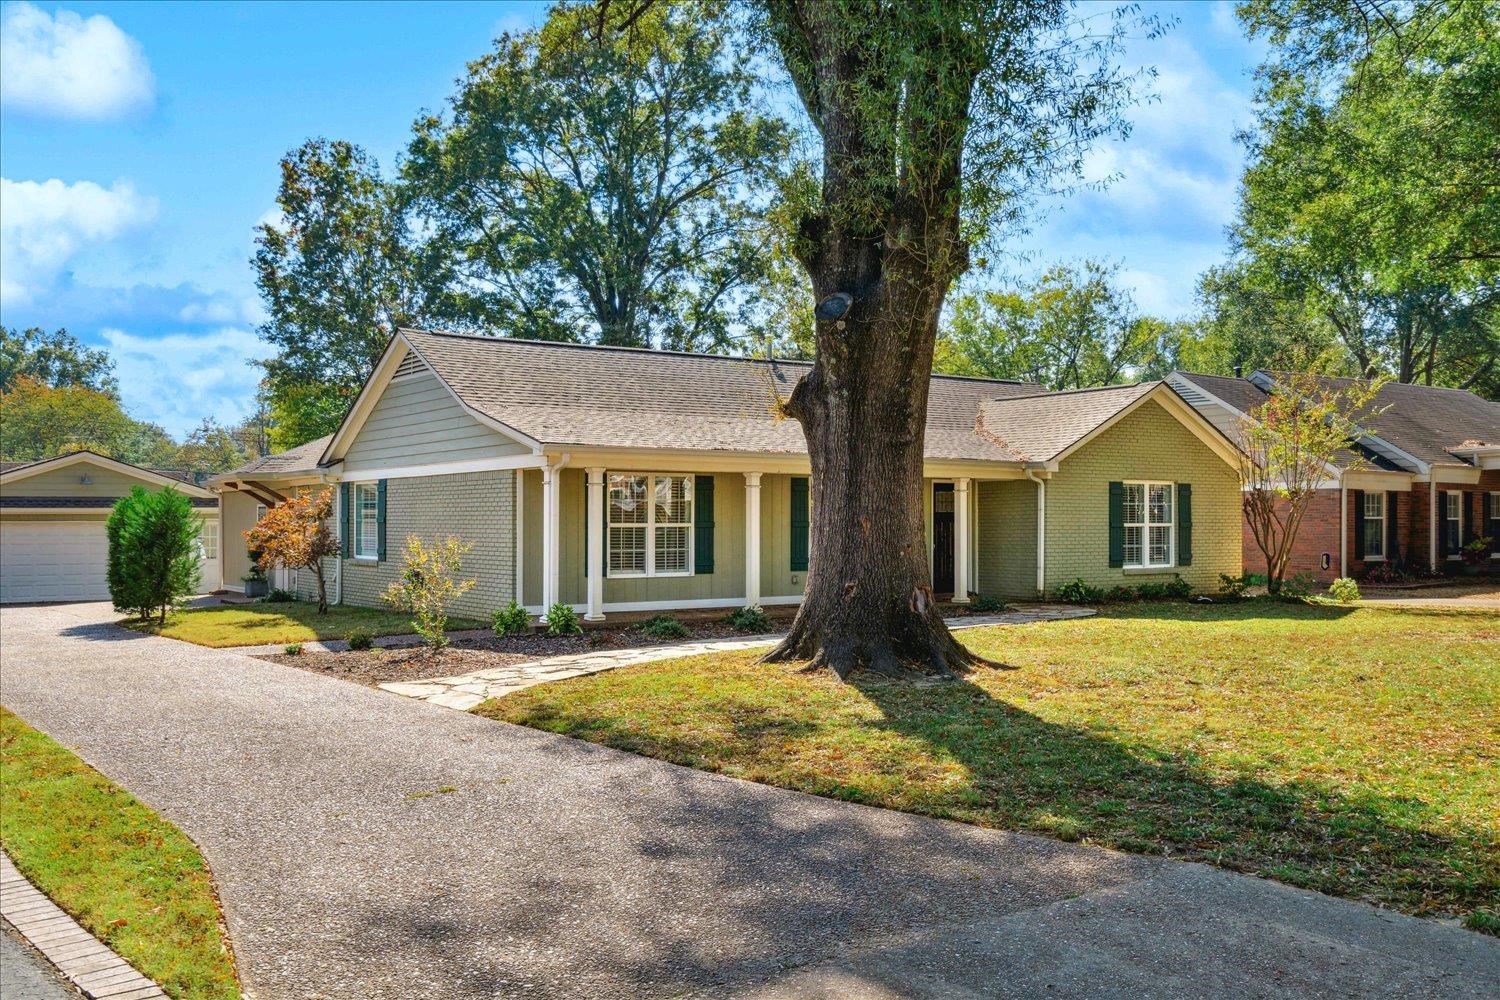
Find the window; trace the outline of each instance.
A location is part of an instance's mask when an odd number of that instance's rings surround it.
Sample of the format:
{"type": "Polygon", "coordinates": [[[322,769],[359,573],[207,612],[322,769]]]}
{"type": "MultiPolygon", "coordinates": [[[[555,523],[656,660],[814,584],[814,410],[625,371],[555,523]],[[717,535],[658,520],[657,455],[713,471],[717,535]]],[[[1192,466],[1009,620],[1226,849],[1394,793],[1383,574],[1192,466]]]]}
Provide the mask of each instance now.
{"type": "Polygon", "coordinates": [[[1173,565],[1174,521],[1173,512],[1173,483],[1124,483],[1124,565],[1131,568],[1146,568],[1169,567],[1173,565]]]}
{"type": "Polygon", "coordinates": [[[266,515],[268,510],[266,504],[256,504],[255,511],[255,520],[258,524],[266,515]]]}
{"type": "Polygon", "coordinates": [[[1463,493],[1455,491],[1444,492],[1444,520],[1443,527],[1446,550],[1452,560],[1462,558],[1461,517],[1463,493]]]}
{"type": "Polygon", "coordinates": [[[1491,546],[1491,559],[1500,559],[1500,491],[1496,491],[1489,494],[1490,510],[1489,522],[1486,529],[1485,534],[1494,540],[1491,546]]]}
{"type": "Polygon", "coordinates": [[[219,533],[219,524],[217,520],[206,520],[202,521],[202,528],[199,539],[200,559],[218,559],[219,533]]]}
{"type": "Polygon", "coordinates": [[[691,476],[624,474],[611,474],[608,478],[608,573],[613,576],[659,576],[692,575],[693,484],[691,476]]]}
{"type": "Polygon", "coordinates": [[[1370,491],[1363,495],[1363,533],[1364,557],[1366,561],[1384,560],[1385,520],[1385,493],[1370,491]]]}
{"type": "Polygon", "coordinates": [[[376,483],[353,484],[352,491],[354,537],[352,550],[355,558],[378,559],[378,492],[376,483]]]}

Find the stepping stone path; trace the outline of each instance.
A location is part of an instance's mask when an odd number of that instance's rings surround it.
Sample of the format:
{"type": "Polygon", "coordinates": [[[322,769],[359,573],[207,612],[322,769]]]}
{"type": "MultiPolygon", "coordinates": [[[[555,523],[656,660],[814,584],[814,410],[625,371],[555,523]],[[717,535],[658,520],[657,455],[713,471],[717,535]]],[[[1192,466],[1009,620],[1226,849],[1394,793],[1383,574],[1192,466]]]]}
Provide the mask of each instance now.
{"type": "MultiPolygon", "coordinates": [[[[466,712],[488,699],[501,697],[531,686],[637,664],[710,653],[731,652],[769,646],[779,641],[782,635],[764,635],[732,640],[708,640],[565,655],[481,670],[454,677],[408,682],[389,682],[378,685],[382,690],[466,712]]],[[[948,628],[956,630],[987,626],[1027,624],[1094,616],[1094,609],[1056,605],[1027,605],[1002,614],[969,616],[947,619],[948,628]]]]}

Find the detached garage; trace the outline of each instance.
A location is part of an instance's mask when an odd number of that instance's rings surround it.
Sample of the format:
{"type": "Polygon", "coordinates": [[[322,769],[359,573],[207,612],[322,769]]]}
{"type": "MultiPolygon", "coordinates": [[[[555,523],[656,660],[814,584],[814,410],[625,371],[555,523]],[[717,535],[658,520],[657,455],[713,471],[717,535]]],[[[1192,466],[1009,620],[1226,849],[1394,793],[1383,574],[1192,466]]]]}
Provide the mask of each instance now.
{"type": "Polygon", "coordinates": [[[201,588],[206,591],[219,587],[219,517],[217,496],[174,473],[136,467],[88,451],[34,463],[6,466],[0,473],[0,603],[108,600],[105,522],[115,501],[138,485],[150,490],[172,487],[188,496],[203,519],[201,588]]]}

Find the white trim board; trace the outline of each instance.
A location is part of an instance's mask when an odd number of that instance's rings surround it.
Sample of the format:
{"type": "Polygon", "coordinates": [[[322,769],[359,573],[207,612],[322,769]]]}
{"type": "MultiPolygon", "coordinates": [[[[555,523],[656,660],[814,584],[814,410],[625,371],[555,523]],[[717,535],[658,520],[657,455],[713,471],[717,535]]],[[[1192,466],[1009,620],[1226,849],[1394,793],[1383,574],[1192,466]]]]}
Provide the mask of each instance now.
{"type": "MultiPolygon", "coordinates": [[[[661,611],[707,609],[722,609],[730,610],[744,605],[744,597],[727,597],[670,601],[672,600],[606,603],[601,606],[604,614],[640,611],[661,611]]],[[[779,606],[801,604],[803,595],[783,595],[760,598],[760,606],[779,606]]],[[[529,613],[540,616],[547,610],[538,604],[524,608],[529,613]]],[[[587,610],[587,602],[569,605],[581,613],[587,610]]]]}
{"type": "Polygon", "coordinates": [[[367,482],[383,479],[395,479],[428,477],[483,472],[541,468],[547,463],[544,455],[526,454],[453,462],[395,467],[354,469],[343,471],[337,479],[342,482],[367,482]]]}

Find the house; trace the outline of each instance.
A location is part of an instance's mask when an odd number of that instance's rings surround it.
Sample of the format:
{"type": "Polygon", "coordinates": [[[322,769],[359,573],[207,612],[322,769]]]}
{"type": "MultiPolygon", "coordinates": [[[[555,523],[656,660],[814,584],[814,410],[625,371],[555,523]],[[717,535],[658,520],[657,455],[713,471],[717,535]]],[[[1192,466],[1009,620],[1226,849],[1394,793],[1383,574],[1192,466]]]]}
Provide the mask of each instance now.
{"type": "Polygon", "coordinates": [[[33,463],[6,463],[0,467],[0,603],[108,600],[106,521],[115,502],[138,485],[152,491],[170,487],[188,495],[202,520],[200,585],[207,591],[218,587],[221,578],[218,502],[214,493],[195,484],[186,472],[139,468],[86,450],[33,463]]]}
{"type": "MultiPolygon", "coordinates": [[[[801,427],[778,415],[777,403],[810,368],[808,364],[411,331],[395,335],[336,434],[216,478],[226,534],[237,539],[268,506],[300,489],[336,488],[336,527],[344,555],[327,568],[335,601],[372,605],[401,572],[404,537],[454,535],[471,544],[464,571],[479,582],[456,606],[462,613],[485,614],[515,597],[534,612],[565,601],[596,621],[610,612],[796,603],[814,566],[808,550],[809,513],[815,498],[801,427]]],[[[1231,443],[1162,381],[1056,394],[1022,383],[934,375],[926,432],[925,507],[933,588],[963,603],[972,594],[1034,598],[1078,577],[1101,586],[1182,577],[1198,590],[1216,590],[1219,574],[1240,572],[1238,475],[1231,443]]],[[[225,588],[234,589],[250,564],[240,545],[229,544],[223,560],[225,588]]],[[[310,596],[311,573],[291,584],[310,596]]]]}
{"type": "MultiPolygon", "coordinates": [[[[1387,382],[1378,392],[1358,437],[1329,464],[1328,475],[1310,505],[1294,545],[1288,574],[1309,573],[1324,583],[1340,576],[1361,577],[1387,563],[1412,570],[1459,565],[1462,546],[1478,538],[1500,539],[1500,405],[1463,390],[1387,382]]],[[[1278,385],[1275,373],[1259,370],[1245,379],[1174,371],[1167,381],[1179,394],[1230,437],[1278,385]]],[[[1253,572],[1265,563],[1246,526],[1244,530],[1244,564],[1253,572]]],[[[1331,389],[1350,382],[1346,379],[1324,379],[1331,389]]],[[[1500,570],[1500,554],[1492,545],[1489,557],[1500,570]]]]}

